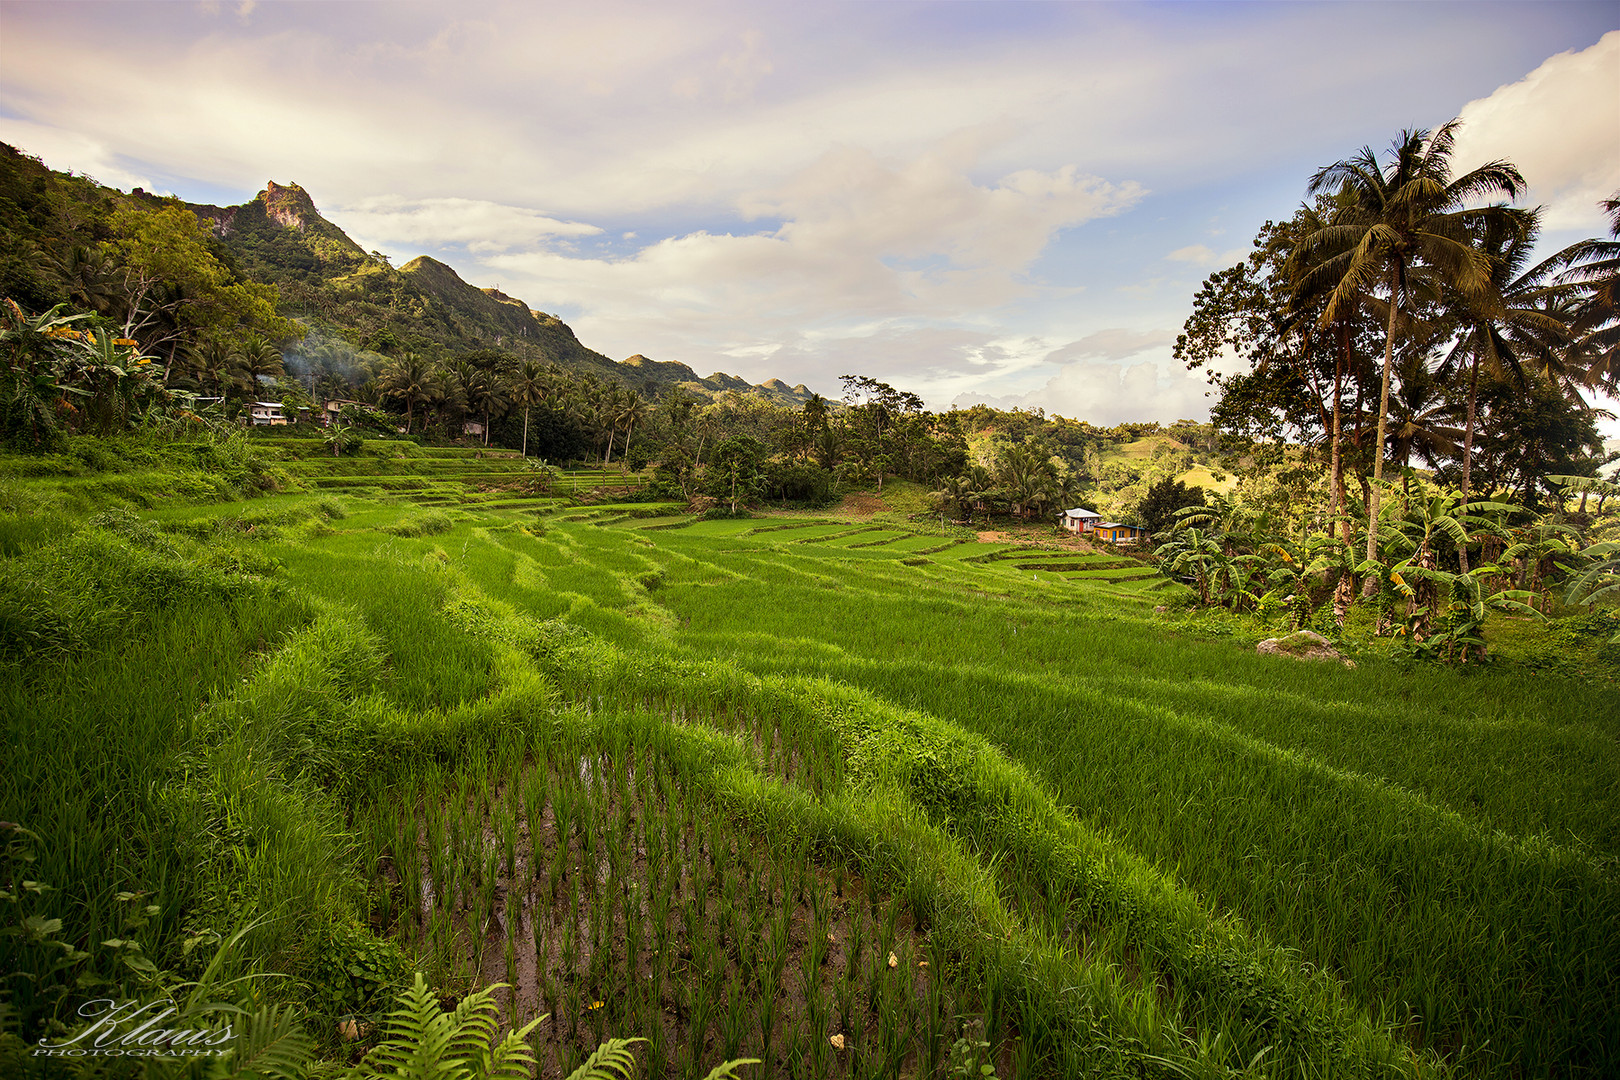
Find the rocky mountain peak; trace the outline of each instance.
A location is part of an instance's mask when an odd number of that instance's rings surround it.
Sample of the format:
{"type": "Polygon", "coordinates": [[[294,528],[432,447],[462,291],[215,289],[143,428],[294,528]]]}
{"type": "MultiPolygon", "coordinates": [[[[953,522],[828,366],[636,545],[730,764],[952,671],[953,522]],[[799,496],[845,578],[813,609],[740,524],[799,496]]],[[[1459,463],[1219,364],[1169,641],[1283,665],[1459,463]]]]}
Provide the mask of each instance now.
{"type": "Polygon", "coordinates": [[[310,222],[320,217],[308,193],[297,184],[279,185],[272,181],[267,181],[266,188],[255,197],[264,204],[266,217],[282,226],[304,231],[310,222]]]}

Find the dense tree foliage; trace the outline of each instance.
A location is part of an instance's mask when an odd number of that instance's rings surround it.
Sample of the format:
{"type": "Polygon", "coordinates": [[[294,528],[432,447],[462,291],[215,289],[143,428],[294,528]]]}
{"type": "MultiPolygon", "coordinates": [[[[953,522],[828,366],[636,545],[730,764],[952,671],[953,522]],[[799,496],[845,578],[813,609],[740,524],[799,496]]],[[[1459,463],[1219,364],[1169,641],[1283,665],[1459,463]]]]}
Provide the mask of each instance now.
{"type": "Polygon", "coordinates": [[[1191,507],[1201,507],[1205,505],[1204,488],[1197,486],[1188,487],[1184,481],[1166,477],[1149,487],[1146,495],[1137,511],[1140,523],[1150,534],[1158,534],[1168,529],[1176,522],[1176,512],[1191,507]]]}

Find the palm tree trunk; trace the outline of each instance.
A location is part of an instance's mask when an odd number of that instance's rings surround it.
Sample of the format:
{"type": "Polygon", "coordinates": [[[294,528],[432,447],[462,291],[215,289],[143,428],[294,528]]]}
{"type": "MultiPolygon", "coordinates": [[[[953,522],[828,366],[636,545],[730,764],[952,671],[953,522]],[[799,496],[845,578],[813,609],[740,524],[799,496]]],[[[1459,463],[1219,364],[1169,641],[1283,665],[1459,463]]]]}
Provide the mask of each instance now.
{"type": "MultiPolygon", "coordinates": [[[[1460,500],[1456,515],[1466,530],[1465,516],[1469,500],[1471,472],[1471,452],[1476,419],[1477,383],[1480,359],[1476,350],[1471,369],[1463,450],[1463,456],[1460,489],[1460,500]]],[[[1469,563],[1466,542],[1457,548],[1461,574],[1469,573],[1469,563]]]]}
{"type": "MultiPolygon", "coordinates": [[[[1353,532],[1347,514],[1347,497],[1344,474],[1344,457],[1342,449],[1342,382],[1347,363],[1350,341],[1348,325],[1340,324],[1341,350],[1336,362],[1332,422],[1331,453],[1332,513],[1339,518],[1339,529],[1342,540],[1347,546],[1352,542],[1353,532]]],[[[1336,625],[1342,628],[1354,597],[1353,573],[1342,569],[1334,592],[1333,609],[1336,625]]]]}
{"type": "Polygon", "coordinates": [[[528,405],[525,405],[524,412],[524,421],[522,449],[522,456],[525,460],[527,456],[527,435],[529,423],[529,417],[530,409],[528,405]]]}
{"type": "Polygon", "coordinates": [[[616,432],[615,428],[610,427],[606,451],[606,455],[603,462],[604,468],[611,462],[612,451],[616,432]]]}
{"type": "MultiPolygon", "coordinates": [[[[1384,443],[1390,390],[1398,306],[1399,268],[1397,262],[1390,270],[1390,305],[1380,400],[1375,442],[1373,447],[1374,459],[1373,485],[1370,492],[1368,517],[1369,521],[1366,558],[1370,561],[1377,559],[1378,549],[1377,528],[1381,497],[1380,485],[1383,471],[1384,443]]],[[[1370,596],[1376,592],[1378,580],[1374,573],[1369,573],[1363,585],[1363,595],[1370,596]]]]}
{"type": "Polygon", "coordinates": [[[1342,538],[1348,544],[1353,536],[1346,514],[1346,495],[1344,479],[1344,464],[1342,448],[1342,383],[1349,346],[1348,326],[1341,326],[1342,349],[1336,363],[1332,420],[1331,451],[1332,515],[1341,517],[1340,528],[1342,538]]]}
{"type": "MultiPolygon", "coordinates": [[[[1425,576],[1418,581],[1412,598],[1408,603],[1408,612],[1412,620],[1411,639],[1415,644],[1427,640],[1433,619],[1438,592],[1435,582],[1425,576]]],[[[1415,565],[1425,570],[1433,570],[1436,566],[1435,555],[1426,536],[1420,547],[1415,565]]]]}

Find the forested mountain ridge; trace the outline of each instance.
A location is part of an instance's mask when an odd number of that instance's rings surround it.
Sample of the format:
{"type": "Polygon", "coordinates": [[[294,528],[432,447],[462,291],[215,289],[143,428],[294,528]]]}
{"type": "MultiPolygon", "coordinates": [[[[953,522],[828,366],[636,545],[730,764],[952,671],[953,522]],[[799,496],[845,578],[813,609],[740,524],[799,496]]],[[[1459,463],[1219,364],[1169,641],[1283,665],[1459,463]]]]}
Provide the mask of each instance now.
{"type": "MultiPolygon", "coordinates": [[[[772,380],[760,387],[721,372],[703,378],[685,364],[636,356],[621,364],[581,343],[564,321],[494,289],[471,286],[451,266],[425,255],[396,268],[380,253],[368,252],[320,213],[309,193],[298,185],[269,182],[252,200],[236,206],[189,203],[136,189],[126,193],[50,167],[11,146],[0,143],[0,294],[36,311],[63,301],[82,311],[117,307],[106,294],[158,287],[178,290],[159,320],[175,324],[160,342],[145,325],[132,335],[161,356],[201,338],[258,336],[287,341],[303,328],[379,354],[417,353],[434,362],[485,350],[499,350],[519,362],[531,360],[622,385],[646,398],[657,398],[676,387],[707,401],[726,391],[750,392],[778,404],[797,406],[810,398],[811,391],[772,380]],[[192,230],[178,213],[183,209],[208,228],[192,230]],[[132,287],[129,268],[140,267],[145,279],[132,287]]],[[[164,305],[144,296],[142,302],[122,305],[149,316],[164,305]]]]}
{"type": "Polygon", "coordinates": [[[279,285],[287,313],[327,323],[364,348],[387,348],[391,340],[428,352],[437,344],[448,352],[497,347],[521,359],[553,360],[570,370],[620,382],[646,397],[657,398],[675,386],[706,399],[725,391],[754,392],[782,404],[801,404],[811,396],[805,387],[790,388],[775,379],[760,387],[721,372],[703,378],[682,362],[652,362],[638,354],[621,363],[583,345],[565,322],[497,289],[473,287],[450,265],[423,254],[395,269],[380,253],[368,253],[320,213],[309,194],[297,184],[281,185],[271,181],[249,203],[233,207],[187,204],[241,260],[253,275],[279,285]]]}

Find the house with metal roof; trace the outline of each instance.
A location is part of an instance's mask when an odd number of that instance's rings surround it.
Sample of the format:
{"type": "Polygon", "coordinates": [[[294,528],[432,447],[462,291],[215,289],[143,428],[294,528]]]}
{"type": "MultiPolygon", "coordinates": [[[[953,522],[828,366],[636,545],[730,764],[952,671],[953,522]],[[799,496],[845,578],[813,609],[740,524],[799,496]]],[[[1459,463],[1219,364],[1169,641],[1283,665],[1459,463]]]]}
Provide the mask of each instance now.
{"type": "Polygon", "coordinates": [[[290,422],[283,412],[283,403],[278,401],[255,401],[250,404],[250,412],[251,424],[259,426],[270,425],[274,426],[285,425],[290,422]]]}
{"type": "Polygon", "coordinates": [[[1135,543],[1147,539],[1147,530],[1138,526],[1114,522],[1100,521],[1086,531],[1096,539],[1117,544],[1135,543]]]}
{"type": "Polygon", "coordinates": [[[1100,514],[1086,508],[1079,507],[1072,509],[1066,510],[1062,516],[1061,522],[1064,528],[1071,532],[1080,533],[1090,531],[1102,518],[1100,514]]]}

